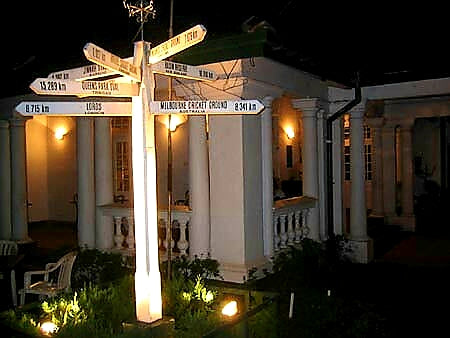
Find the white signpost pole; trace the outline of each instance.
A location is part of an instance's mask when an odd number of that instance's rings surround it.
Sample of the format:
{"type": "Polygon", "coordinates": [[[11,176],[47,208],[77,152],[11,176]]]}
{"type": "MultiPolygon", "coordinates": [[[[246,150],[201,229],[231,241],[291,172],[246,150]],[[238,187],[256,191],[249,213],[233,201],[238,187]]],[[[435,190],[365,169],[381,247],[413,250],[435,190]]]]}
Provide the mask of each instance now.
{"type": "Polygon", "coordinates": [[[150,323],[162,318],[161,279],[159,268],[159,261],[157,223],[156,176],[156,160],[154,126],[154,116],[150,113],[148,104],[153,98],[154,86],[153,75],[146,64],[147,50],[145,42],[141,41],[135,44],[135,55],[142,55],[142,79],[139,97],[133,97],[132,133],[133,151],[133,170],[134,204],[136,251],[136,262],[135,285],[137,320],[150,323]]]}

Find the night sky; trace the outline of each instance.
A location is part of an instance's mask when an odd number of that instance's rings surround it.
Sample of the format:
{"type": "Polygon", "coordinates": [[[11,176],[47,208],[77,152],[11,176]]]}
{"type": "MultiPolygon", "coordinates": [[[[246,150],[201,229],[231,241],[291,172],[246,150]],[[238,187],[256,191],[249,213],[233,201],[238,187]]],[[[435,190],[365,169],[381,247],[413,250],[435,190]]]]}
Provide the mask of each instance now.
{"type": "MultiPolygon", "coordinates": [[[[332,80],[352,86],[356,71],[360,72],[362,86],[409,80],[450,76],[446,11],[440,7],[400,8],[387,7],[378,2],[372,7],[366,6],[325,5],[320,3],[288,0],[268,1],[200,1],[174,0],[174,35],[179,33],[197,24],[203,24],[208,30],[206,39],[233,33],[243,32],[242,25],[248,18],[253,25],[264,20],[272,26],[271,36],[274,41],[274,48],[288,57],[292,64],[320,76],[325,80],[332,80]]],[[[3,43],[3,68],[2,97],[31,92],[25,84],[30,83],[37,77],[45,77],[49,72],[88,64],[81,49],[89,41],[122,57],[132,56],[133,41],[140,40],[139,25],[134,18],[130,18],[121,0],[81,0],[69,2],[42,0],[24,3],[10,2],[1,6],[1,24],[3,43]]],[[[155,0],[156,18],[145,25],[144,39],[155,44],[165,41],[168,37],[170,0],[155,0]]]]}

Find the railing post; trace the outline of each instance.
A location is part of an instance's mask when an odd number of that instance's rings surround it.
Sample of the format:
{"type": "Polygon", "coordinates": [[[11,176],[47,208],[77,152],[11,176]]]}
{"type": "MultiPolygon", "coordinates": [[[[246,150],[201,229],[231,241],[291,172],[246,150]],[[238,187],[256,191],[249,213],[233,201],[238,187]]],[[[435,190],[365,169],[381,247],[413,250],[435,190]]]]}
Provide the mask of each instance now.
{"type": "Polygon", "coordinates": [[[186,239],[187,224],[188,222],[184,220],[179,222],[180,234],[180,238],[177,244],[178,249],[180,250],[180,254],[183,255],[187,255],[187,249],[189,246],[189,244],[187,240],[186,239]]]}
{"type": "Polygon", "coordinates": [[[287,248],[287,246],[286,244],[288,236],[286,230],[286,214],[282,214],[281,216],[280,214],[280,241],[281,239],[280,248],[282,249],[287,248]]]}
{"type": "Polygon", "coordinates": [[[287,215],[288,219],[288,245],[293,245],[295,237],[294,227],[294,223],[295,219],[294,220],[295,214],[293,211],[289,211],[287,215]]]}
{"type": "Polygon", "coordinates": [[[115,246],[117,249],[121,249],[124,238],[124,237],[121,230],[122,221],[122,217],[120,216],[113,216],[115,232],[114,240],[115,242],[115,246]]]}
{"type": "Polygon", "coordinates": [[[295,243],[300,243],[302,236],[302,230],[300,222],[302,211],[297,211],[294,213],[295,219],[295,243]]]}
{"type": "Polygon", "coordinates": [[[134,228],[134,217],[130,216],[128,218],[127,216],[128,228],[128,235],[126,240],[128,245],[129,250],[130,249],[134,249],[135,245],[134,228]]]}
{"type": "Polygon", "coordinates": [[[278,224],[278,215],[275,214],[273,217],[273,225],[274,231],[273,229],[274,239],[273,237],[274,243],[274,250],[275,252],[279,250],[280,237],[279,234],[277,226],[278,224]]]}

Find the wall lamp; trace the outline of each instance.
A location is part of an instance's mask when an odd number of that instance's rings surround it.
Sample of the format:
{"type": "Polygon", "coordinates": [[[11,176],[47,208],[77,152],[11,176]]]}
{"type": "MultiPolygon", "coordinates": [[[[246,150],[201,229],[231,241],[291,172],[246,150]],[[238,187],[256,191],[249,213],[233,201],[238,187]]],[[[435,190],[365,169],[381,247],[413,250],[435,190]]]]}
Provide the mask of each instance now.
{"type": "Polygon", "coordinates": [[[295,133],[293,127],[289,126],[285,128],[285,132],[288,138],[289,139],[293,139],[295,137],[295,133]]]}
{"type": "Polygon", "coordinates": [[[64,127],[59,127],[55,129],[54,135],[57,140],[63,140],[64,136],[68,133],[67,129],[64,127]]]}

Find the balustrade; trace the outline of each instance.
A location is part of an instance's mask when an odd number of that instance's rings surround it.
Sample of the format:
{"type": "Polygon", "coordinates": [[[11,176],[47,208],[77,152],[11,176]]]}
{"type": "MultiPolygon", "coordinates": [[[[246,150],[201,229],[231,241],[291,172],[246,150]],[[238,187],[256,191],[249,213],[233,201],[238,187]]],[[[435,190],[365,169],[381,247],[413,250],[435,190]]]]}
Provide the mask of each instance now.
{"type": "Polygon", "coordinates": [[[308,225],[308,218],[311,208],[314,208],[316,204],[316,199],[305,196],[297,197],[276,201],[273,210],[273,231],[274,251],[277,252],[291,245],[300,244],[301,239],[308,236],[310,229],[308,225]]]}
{"type": "MultiPolygon", "coordinates": [[[[134,224],[133,209],[125,207],[122,205],[110,205],[100,208],[105,215],[112,216],[114,224],[114,246],[113,250],[118,251],[125,255],[135,255],[134,224]]],[[[191,215],[191,211],[186,206],[174,206],[171,213],[172,225],[172,251],[174,256],[181,255],[188,255],[189,240],[188,228],[191,215]]],[[[164,260],[167,259],[167,250],[168,246],[166,240],[167,210],[160,210],[158,213],[158,242],[160,253],[160,259],[164,260]]]]}

